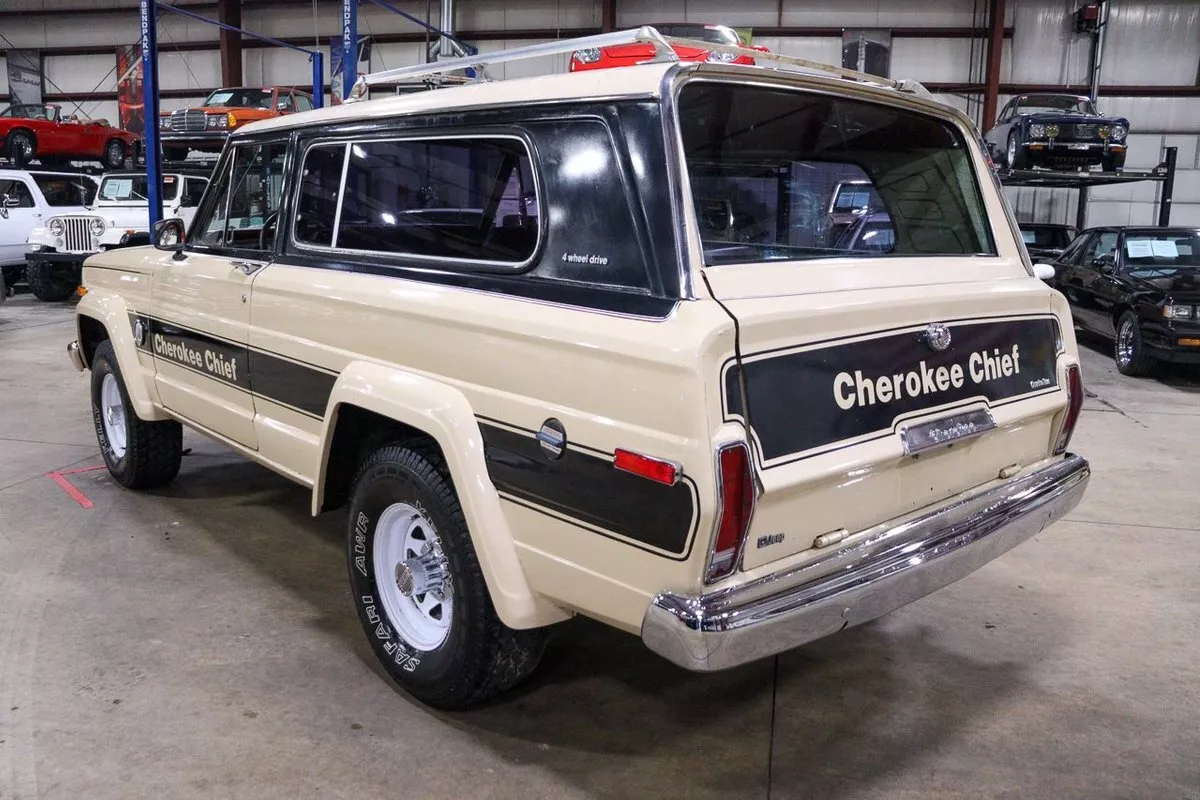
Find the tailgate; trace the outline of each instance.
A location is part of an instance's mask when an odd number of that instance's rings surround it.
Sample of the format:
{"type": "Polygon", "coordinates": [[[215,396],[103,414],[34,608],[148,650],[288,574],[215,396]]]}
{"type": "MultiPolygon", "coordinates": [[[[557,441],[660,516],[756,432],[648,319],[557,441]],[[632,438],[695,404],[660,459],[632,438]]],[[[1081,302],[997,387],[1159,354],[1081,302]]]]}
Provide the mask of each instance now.
{"type": "Polygon", "coordinates": [[[731,355],[722,367],[720,378],[723,418],[748,424],[754,443],[756,468],[762,487],[742,558],[745,570],[813,547],[816,541],[831,545],[858,531],[996,479],[1002,472],[1046,458],[1052,446],[1054,418],[1065,402],[1057,370],[1062,337],[1043,288],[1031,279],[1024,291],[989,292],[982,286],[930,287],[901,301],[885,290],[846,293],[838,300],[800,296],[730,300],[724,303],[738,323],[741,359],[731,355]]]}

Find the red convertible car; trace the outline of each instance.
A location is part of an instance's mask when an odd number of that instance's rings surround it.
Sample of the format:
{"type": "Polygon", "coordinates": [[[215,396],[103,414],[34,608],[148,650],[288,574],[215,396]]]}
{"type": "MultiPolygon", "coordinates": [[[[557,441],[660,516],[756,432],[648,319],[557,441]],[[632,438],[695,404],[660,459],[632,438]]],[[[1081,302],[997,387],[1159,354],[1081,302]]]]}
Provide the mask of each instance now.
{"type": "Polygon", "coordinates": [[[71,161],[98,161],[108,168],[121,168],[126,158],[132,156],[138,136],[99,120],[79,120],[73,117],[62,117],[60,105],[53,104],[20,105],[15,103],[0,112],[0,154],[8,158],[18,168],[36,159],[46,166],[61,164],[71,161]]]}
{"type": "MultiPolygon", "coordinates": [[[[571,72],[635,65],[652,59],[656,53],[653,45],[638,43],[580,50],[573,53],[568,67],[571,72]]],[[[736,31],[727,26],[692,23],[663,23],[651,25],[663,36],[696,40],[724,45],[744,46],[736,31]]],[[[705,61],[751,65],[755,63],[754,59],[747,55],[719,52],[701,48],[672,45],[673,49],[681,61],[705,61]]],[[[768,48],[756,45],[747,45],[752,49],[762,52],[769,52],[768,48]]]]}

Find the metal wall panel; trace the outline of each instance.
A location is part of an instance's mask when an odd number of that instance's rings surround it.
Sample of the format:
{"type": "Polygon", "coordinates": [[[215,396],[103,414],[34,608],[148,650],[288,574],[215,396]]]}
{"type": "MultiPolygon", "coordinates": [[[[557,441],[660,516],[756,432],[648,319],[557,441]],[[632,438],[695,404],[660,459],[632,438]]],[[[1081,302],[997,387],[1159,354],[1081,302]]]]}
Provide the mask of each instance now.
{"type": "Polygon", "coordinates": [[[1101,83],[1135,85],[1194,85],[1197,79],[1197,66],[1200,62],[1200,3],[1174,0],[1122,0],[1111,3],[1110,22],[1106,37],[1101,70],[1101,83]]]}
{"type": "Polygon", "coordinates": [[[1072,33],[1072,16],[1078,4],[1072,0],[1016,0],[1014,7],[1013,65],[1010,80],[1016,83],[1059,84],[1089,81],[1091,37],[1072,33]]]}

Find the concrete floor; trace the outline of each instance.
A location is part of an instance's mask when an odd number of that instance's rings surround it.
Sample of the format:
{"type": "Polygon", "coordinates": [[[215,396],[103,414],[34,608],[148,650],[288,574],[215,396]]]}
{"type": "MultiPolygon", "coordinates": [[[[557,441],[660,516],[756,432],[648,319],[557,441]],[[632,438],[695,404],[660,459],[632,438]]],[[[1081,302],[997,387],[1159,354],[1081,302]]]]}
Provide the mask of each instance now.
{"type": "Polygon", "coordinates": [[[164,491],[141,495],[119,489],[101,469],[70,476],[95,507],[84,509],[44,474],[101,464],[88,415],[87,383],[68,364],[63,347],[73,335],[71,311],[23,296],[0,307],[0,799],[21,798],[477,798],[665,797],[882,798],[1200,798],[1200,501],[1194,465],[1200,452],[1200,372],[1137,380],[1116,375],[1102,343],[1083,350],[1089,401],[1073,448],[1090,458],[1096,472],[1089,495],[1068,520],[954,586],[876,622],[770,661],[711,676],[689,675],[645,651],[638,640],[582,619],[562,626],[539,672],[526,687],[479,710],[455,714],[432,713],[383,681],[347,597],[340,514],[311,520],[304,491],[194,435],[179,480],[164,491]]]}

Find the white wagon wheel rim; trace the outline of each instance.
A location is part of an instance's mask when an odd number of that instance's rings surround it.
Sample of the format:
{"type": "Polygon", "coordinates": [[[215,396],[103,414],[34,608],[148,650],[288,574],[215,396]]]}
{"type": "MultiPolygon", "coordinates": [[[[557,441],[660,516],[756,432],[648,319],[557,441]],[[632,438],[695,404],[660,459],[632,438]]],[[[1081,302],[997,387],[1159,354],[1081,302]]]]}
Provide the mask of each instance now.
{"type": "Polygon", "coordinates": [[[407,503],[395,503],[384,510],[377,524],[373,546],[374,577],[382,604],[398,633],[412,646],[423,651],[431,651],[441,646],[448,636],[453,616],[453,595],[447,562],[435,529],[423,511],[407,503]]]}
{"type": "Polygon", "coordinates": [[[103,378],[101,390],[101,414],[104,431],[113,456],[119,459],[125,455],[127,444],[127,423],[124,405],[116,378],[112,373],[108,373],[103,378]]]}

